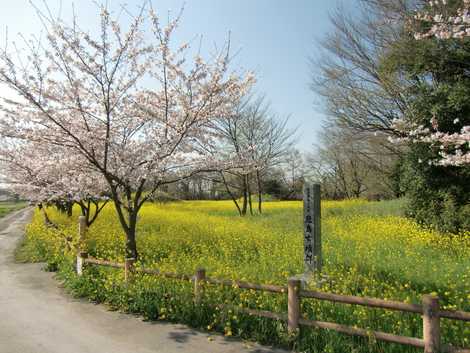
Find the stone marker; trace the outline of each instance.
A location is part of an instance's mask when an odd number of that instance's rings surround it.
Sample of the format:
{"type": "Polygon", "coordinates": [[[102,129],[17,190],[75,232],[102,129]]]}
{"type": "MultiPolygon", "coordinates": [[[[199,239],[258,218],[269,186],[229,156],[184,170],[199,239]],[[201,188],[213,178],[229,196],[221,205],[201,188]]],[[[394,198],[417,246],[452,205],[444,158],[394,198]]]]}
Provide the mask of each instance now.
{"type": "Polygon", "coordinates": [[[304,255],[305,273],[306,277],[310,277],[312,275],[320,275],[322,265],[321,244],[321,220],[320,197],[320,184],[315,184],[311,185],[305,184],[303,192],[303,204],[304,238],[304,255]]]}

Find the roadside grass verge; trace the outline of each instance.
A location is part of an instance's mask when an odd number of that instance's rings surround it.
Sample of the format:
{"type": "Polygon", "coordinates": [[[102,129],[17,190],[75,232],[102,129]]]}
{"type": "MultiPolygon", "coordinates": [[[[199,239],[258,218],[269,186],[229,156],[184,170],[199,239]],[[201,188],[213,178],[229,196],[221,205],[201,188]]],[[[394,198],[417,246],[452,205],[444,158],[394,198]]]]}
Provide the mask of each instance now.
{"type": "Polygon", "coordinates": [[[24,202],[3,201],[2,201],[0,201],[0,218],[4,217],[7,214],[20,209],[26,207],[27,204],[24,202]]]}

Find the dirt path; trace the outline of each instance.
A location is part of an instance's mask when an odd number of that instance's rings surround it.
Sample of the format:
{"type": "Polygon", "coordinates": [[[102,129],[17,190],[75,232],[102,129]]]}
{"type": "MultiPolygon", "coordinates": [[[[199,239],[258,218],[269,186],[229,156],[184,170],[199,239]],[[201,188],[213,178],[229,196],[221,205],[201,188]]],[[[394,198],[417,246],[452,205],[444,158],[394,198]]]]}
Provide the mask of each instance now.
{"type": "Polygon", "coordinates": [[[284,352],[225,338],[220,336],[213,336],[213,341],[208,340],[209,335],[180,325],[161,323],[147,323],[134,316],[106,311],[105,307],[73,299],[63,293],[51,274],[41,270],[42,264],[15,264],[13,254],[17,242],[22,236],[24,227],[30,219],[32,210],[25,209],[6,216],[0,220],[0,353],[9,353],[142,353],[159,352],[172,353],[176,352],[227,353],[243,352],[252,353],[284,352]]]}

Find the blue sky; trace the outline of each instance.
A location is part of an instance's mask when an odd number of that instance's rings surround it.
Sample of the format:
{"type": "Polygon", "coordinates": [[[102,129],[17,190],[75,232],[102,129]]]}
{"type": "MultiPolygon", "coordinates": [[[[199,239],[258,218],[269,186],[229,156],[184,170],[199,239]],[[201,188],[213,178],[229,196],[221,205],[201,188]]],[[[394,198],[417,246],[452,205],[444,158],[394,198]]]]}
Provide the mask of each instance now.
{"type": "MultiPolygon", "coordinates": [[[[187,41],[199,34],[203,34],[203,50],[210,51],[215,43],[223,44],[230,30],[233,51],[239,51],[235,59],[235,65],[254,71],[257,77],[256,91],[265,94],[275,112],[281,116],[291,115],[290,126],[299,128],[298,148],[309,151],[316,138],[316,133],[321,127],[321,122],[324,117],[319,99],[309,88],[312,68],[308,59],[318,53],[316,40],[320,39],[331,30],[328,15],[342,2],[349,6],[357,4],[356,0],[183,0],[152,0],[155,8],[165,20],[169,9],[175,15],[185,3],[183,19],[177,33],[178,40],[187,41]]],[[[33,10],[27,0],[17,0],[13,1],[1,0],[3,2],[0,14],[0,33],[3,41],[6,26],[11,40],[19,32],[26,34],[38,33],[40,27],[33,10]]],[[[62,0],[62,13],[64,18],[69,17],[73,2],[79,18],[85,28],[89,21],[97,17],[91,0],[62,0]]],[[[55,14],[59,8],[60,0],[46,0],[55,14]]],[[[135,9],[141,0],[124,1],[130,9],[135,9]]],[[[108,0],[111,9],[116,9],[123,1],[108,0]]],[[[34,2],[40,4],[40,0],[34,2]]]]}

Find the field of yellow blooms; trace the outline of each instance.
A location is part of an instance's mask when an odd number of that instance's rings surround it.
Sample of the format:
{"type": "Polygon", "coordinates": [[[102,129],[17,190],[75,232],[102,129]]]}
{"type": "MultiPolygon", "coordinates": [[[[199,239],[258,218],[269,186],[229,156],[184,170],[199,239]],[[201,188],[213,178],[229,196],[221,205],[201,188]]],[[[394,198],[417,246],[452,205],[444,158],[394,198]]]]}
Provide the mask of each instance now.
{"type": "MultiPolygon", "coordinates": [[[[424,229],[401,215],[402,201],[372,202],[353,200],[349,201],[325,201],[322,205],[322,229],[325,283],[320,287],[323,291],[419,303],[422,294],[435,293],[441,298],[441,304],[446,308],[470,311],[470,234],[450,235],[424,229]]],[[[303,272],[302,255],[302,202],[266,202],[263,215],[238,217],[230,201],[195,201],[145,205],[141,212],[138,231],[139,266],[192,275],[199,266],[205,268],[209,277],[246,280],[259,283],[286,284],[288,277],[303,272]]],[[[282,346],[289,345],[285,324],[268,319],[258,318],[229,311],[220,311],[210,304],[228,303],[244,307],[285,313],[287,304],[285,296],[216,286],[207,286],[202,306],[193,305],[191,283],[140,275],[136,275],[131,283],[124,283],[122,271],[88,266],[83,277],[77,277],[73,271],[74,251],[69,249],[65,238],[70,235],[76,242],[78,208],[71,219],[49,208],[48,212],[51,219],[60,225],[60,230],[45,227],[38,211],[27,231],[25,240],[18,252],[18,258],[29,261],[47,261],[49,269],[58,270],[59,276],[72,293],[105,303],[114,309],[139,313],[149,319],[176,321],[209,330],[282,346]]],[[[419,315],[304,299],[301,304],[304,317],[421,338],[422,322],[419,315]]],[[[294,348],[302,352],[420,352],[414,348],[350,337],[323,330],[303,329],[294,348]]],[[[122,262],[124,258],[124,238],[112,205],[108,205],[87,234],[88,253],[94,257],[122,262]]],[[[470,323],[442,320],[443,342],[470,347],[470,323]]]]}

